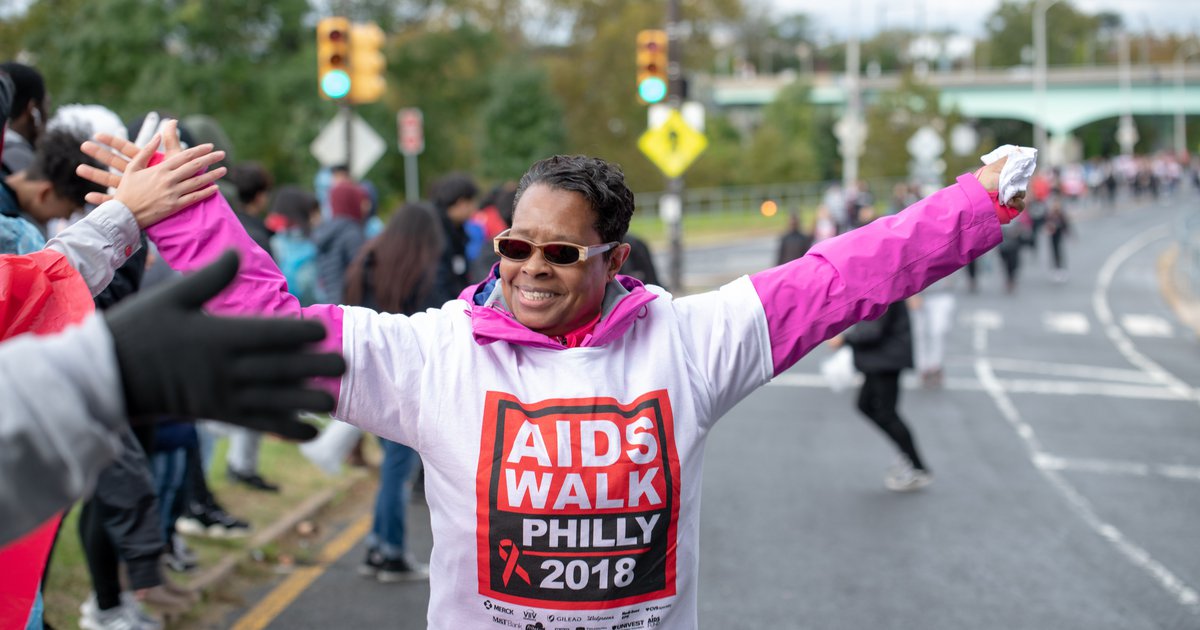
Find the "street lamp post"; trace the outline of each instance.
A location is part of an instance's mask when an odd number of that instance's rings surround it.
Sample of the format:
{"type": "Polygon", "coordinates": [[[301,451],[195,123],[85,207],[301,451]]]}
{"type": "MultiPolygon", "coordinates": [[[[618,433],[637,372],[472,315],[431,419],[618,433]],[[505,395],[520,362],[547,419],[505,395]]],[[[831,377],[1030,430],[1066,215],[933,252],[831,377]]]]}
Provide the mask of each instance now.
{"type": "Polygon", "coordinates": [[[1036,114],[1036,119],[1034,123],[1034,143],[1040,154],[1045,156],[1048,143],[1047,132],[1045,125],[1046,105],[1047,60],[1046,27],[1046,14],[1049,8],[1061,0],[1037,0],[1033,8],[1033,28],[1035,55],[1035,66],[1033,75],[1035,96],[1036,114]]]}
{"type": "Polygon", "coordinates": [[[1181,156],[1187,151],[1186,124],[1184,105],[1184,82],[1185,64],[1187,58],[1200,53],[1200,44],[1195,40],[1191,40],[1180,47],[1177,51],[1175,57],[1175,74],[1176,108],[1174,122],[1174,144],[1177,155],[1181,156]]]}

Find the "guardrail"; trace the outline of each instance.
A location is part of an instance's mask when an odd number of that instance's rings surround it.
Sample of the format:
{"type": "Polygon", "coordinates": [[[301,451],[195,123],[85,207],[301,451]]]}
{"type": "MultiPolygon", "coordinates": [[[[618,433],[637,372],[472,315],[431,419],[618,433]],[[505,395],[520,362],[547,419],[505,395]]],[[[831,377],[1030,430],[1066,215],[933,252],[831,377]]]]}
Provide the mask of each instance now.
{"type": "MultiPolygon", "coordinates": [[[[776,202],[780,215],[795,211],[806,211],[814,209],[821,203],[825,192],[835,182],[802,182],[767,185],[737,186],[709,188],[686,188],[684,192],[683,209],[684,214],[734,214],[757,213],[764,201],[770,200],[776,202]]],[[[906,180],[900,179],[877,179],[867,181],[875,206],[880,213],[886,213],[893,186],[906,180]]],[[[658,215],[659,202],[664,192],[656,191],[635,194],[635,202],[639,213],[658,215]]]]}

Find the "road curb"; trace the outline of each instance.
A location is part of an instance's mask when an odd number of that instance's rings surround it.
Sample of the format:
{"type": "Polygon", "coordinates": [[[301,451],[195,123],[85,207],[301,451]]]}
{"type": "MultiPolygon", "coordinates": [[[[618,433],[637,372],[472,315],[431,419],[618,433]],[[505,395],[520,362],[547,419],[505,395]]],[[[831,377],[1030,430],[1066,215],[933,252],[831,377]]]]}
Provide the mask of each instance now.
{"type": "Polygon", "coordinates": [[[301,522],[311,518],[332,502],[337,496],[370,479],[371,475],[361,470],[352,470],[332,485],[309,497],[252,536],[243,548],[231,551],[223,556],[215,565],[198,573],[196,577],[188,582],[188,587],[199,594],[209,592],[229,577],[241,562],[252,557],[254,551],[272,543],[291,531],[301,522]]]}
{"type": "Polygon", "coordinates": [[[1157,263],[1157,269],[1161,293],[1171,308],[1186,326],[1192,329],[1195,334],[1200,338],[1200,298],[1192,294],[1190,290],[1180,280],[1178,266],[1180,251],[1178,244],[1173,244],[1169,249],[1159,256],[1157,263]]]}

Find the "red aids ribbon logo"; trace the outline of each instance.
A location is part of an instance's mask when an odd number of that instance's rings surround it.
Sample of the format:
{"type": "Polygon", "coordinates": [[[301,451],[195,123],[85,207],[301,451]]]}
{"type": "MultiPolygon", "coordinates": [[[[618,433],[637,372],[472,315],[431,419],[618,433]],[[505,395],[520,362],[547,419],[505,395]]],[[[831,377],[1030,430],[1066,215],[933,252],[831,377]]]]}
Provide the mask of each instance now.
{"type": "Polygon", "coordinates": [[[519,566],[517,562],[520,555],[520,549],[509,539],[505,539],[500,542],[498,552],[500,557],[506,561],[506,564],[503,575],[503,584],[507,586],[514,571],[527,584],[531,584],[530,577],[526,570],[519,566]],[[511,547],[511,553],[508,551],[511,547]]]}

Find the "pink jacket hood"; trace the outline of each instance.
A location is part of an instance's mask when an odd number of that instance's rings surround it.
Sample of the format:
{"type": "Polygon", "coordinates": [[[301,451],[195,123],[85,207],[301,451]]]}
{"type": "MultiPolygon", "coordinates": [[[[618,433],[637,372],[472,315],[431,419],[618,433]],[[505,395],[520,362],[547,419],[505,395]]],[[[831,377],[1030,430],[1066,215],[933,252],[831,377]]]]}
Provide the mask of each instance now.
{"type": "MultiPolygon", "coordinates": [[[[566,349],[558,340],[532,330],[517,321],[496,294],[500,281],[494,269],[488,280],[464,289],[459,299],[469,302],[474,340],[481,345],[502,341],[528,347],[556,349],[566,349]]],[[[635,278],[619,275],[614,280],[608,283],[602,308],[602,315],[593,332],[585,338],[580,347],[597,347],[605,345],[624,335],[637,319],[644,316],[646,312],[645,306],[658,297],[635,278]]]]}

